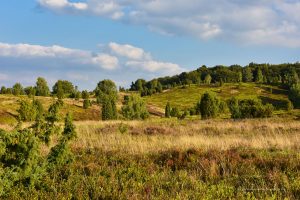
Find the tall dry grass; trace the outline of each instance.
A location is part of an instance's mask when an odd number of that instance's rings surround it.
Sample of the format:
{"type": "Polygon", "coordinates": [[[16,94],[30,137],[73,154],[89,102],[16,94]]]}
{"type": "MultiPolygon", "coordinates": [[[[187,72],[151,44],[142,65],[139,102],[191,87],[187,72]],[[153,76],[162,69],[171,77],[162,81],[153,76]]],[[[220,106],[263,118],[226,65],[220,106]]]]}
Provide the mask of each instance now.
{"type": "Polygon", "coordinates": [[[96,148],[105,151],[121,151],[126,153],[135,154],[155,153],[172,149],[186,150],[192,148],[207,150],[215,149],[222,150],[226,150],[232,148],[241,147],[259,149],[269,149],[271,148],[285,150],[300,150],[300,121],[290,121],[261,119],[263,120],[245,120],[241,121],[223,120],[197,121],[177,121],[167,120],[137,121],[123,122],[119,121],[109,122],[77,122],[78,139],[73,144],[73,148],[96,148]]]}

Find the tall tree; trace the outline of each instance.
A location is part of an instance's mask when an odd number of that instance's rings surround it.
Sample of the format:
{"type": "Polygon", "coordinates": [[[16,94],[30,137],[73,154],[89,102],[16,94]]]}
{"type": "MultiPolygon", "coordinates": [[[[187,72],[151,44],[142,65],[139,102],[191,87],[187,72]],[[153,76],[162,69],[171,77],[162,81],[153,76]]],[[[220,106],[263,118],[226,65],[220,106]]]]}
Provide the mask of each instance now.
{"type": "Polygon", "coordinates": [[[255,82],[258,83],[263,83],[263,79],[264,79],[262,72],[263,71],[259,68],[258,67],[257,73],[255,78],[255,82]]]}
{"type": "Polygon", "coordinates": [[[98,83],[96,89],[95,88],[95,93],[97,98],[97,102],[101,104],[102,104],[102,119],[105,120],[112,120],[117,118],[117,113],[116,102],[118,98],[118,91],[116,86],[114,82],[110,80],[103,80],[98,83]]]}
{"type": "Polygon", "coordinates": [[[252,71],[250,67],[245,67],[243,70],[243,81],[246,82],[252,82],[253,80],[253,75],[252,71]]]}
{"type": "Polygon", "coordinates": [[[18,96],[19,95],[23,95],[24,94],[24,90],[22,85],[20,83],[16,83],[13,87],[13,91],[12,91],[14,95],[18,96]]]}
{"type": "Polygon", "coordinates": [[[47,82],[44,78],[40,77],[37,78],[39,79],[37,79],[35,88],[36,90],[36,95],[39,96],[49,96],[50,92],[47,82]]]}

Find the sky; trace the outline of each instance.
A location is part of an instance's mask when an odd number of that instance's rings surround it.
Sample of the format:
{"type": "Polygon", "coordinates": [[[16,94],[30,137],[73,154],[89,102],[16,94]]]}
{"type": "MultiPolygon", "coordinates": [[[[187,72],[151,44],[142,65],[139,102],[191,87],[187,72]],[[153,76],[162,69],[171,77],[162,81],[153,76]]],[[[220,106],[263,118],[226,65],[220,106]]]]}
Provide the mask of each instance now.
{"type": "Polygon", "coordinates": [[[119,86],[128,87],[132,81],[142,77],[147,80],[162,76],[169,76],[183,72],[193,70],[203,65],[211,66],[239,64],[244,66],[251,62],[276,64],[283,63],[291,63],[300,61],[300,0],[294,0],[21,0],[2,0],[0,7],[0,84],[10,88],[14,83],[19,82],[25,86],[34,85],[38,76],[46,78],[51,87],[58,79],[70,80],[81,89],[94,89],[99,81],[106,79],[112,79],[119,86]]]}

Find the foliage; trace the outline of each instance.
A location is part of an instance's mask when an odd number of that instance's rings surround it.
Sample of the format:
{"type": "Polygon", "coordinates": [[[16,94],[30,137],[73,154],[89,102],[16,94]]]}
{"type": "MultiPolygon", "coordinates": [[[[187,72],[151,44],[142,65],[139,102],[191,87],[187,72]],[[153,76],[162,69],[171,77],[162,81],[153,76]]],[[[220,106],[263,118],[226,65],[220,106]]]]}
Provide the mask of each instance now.
{"type": "Polygon", "coordinates": [[[30,86],[28,88],[27,86],[24,90],[25,94],[30,98],[34,97],[36,94],[36,89],[34,87],[30,86]]]}
{"type": "Polygon", "coordinates": [[[69,154],[67,156],[63,156],[67,150],[67,145],[76,135],[75,128],[69,115],[67,115],[65,122],[65,127],[59,142],[56,146],[54,146],[48,155],[43,156],[41,152],[41,148],[43,144],[49,144],[45,138],[49,137],[48,133],[53,132],[59,130],[58,126],[54,124],[57,120],[48,116],[57,115],[57,110],[52,108],[58,105],[56,102],[45,116],[46,122],[42,118],[37,118],[35,124],[32,126],[21,130],[19,125],[17,128],[12,131],[8,131],[0,130],[0,180],[1,178],[0,187],[0,197],[4,195],[18,185],[31,188],[34,188],[40,185],[42,178],[46,176],[55,166],[66,164],[66,160],[70,159],[69,154]]]}
{"type": "Polygon", "coordinates": [[[40,77],[38,77],[36,83],[35,89],[36,91],[36,95],[39,96],[49,96],[50,92],[47,82],[44,78],[40,77]]]}
{"type": "Polygon", "coordinates": [[[289,98],[292,102],[295,108],[300,108],[300,84],[294,84],[290,89],[289,98]]]}
{"type": "Polygon", "coordinates": [[[97,98],[97,102],[101,104],[102,104],[102,120],[110,120],[117,119],[117,113],[116,102],[118,98],[118,93],[117,88],[114,82],[110,80],[104,80],[99,82],[95,90],[95,93],[97,98]]]}
{"type": "Polygon", "coordinates": [[[122,108],[122,113],[125,118],[130,120],[137,119],[142,119],[144,120],[149,117],[149,114],[145,103],[140,96],[136,95],[131,95],[125,102],[124,106],[122,108]]]}
{"type": "Polygon", "coordinates": [[[19,120],[24,122],[28,122],[36,120],[37,117],[41,117],[43,115],[44,111],[43,107],[40,101],[38,100],[31,100],[33,101],[26,100],[22,99],[24,100],[19,100],[19,104],[20,106],[18,110],[17,109],[19,120]]]}
{"type": "Polygon", "coordinates": [[[208,119],[217,117],[217,114],[218,116],[220,110],[219,108],[220,104],[220,100],[212,93],[211,92],[207,92],[202,95],[200,103],[199,108],[201,115],[202,119],[208,119]]]}
{"type": "Polygon", "coordinates": [[[270,104],[263,105],[260,100],[250,99],[237,100],[236,98],[232,98],[229,102],[229,106],[231,114],[231,117],[235,119],[242,118],[262,118],[271,117],[274,109],[274,107],[270,104]]]}
{"type": "Polygon", "coordinates": [[[170,118],[171,116],[171,107],[169,102],[168,102],[165,108],[165,116],[166,118],[170,118]]]}
{"type": "Polygon", "coordinates": [[[70,95],[73,93],[74,93],[75,89],[74,85],[69,81],[65,80],[58,80],[54,85],[52,89],[53,94],[56,94],[59,99],[62,99],[64,96],[65,95],[69,96],[70,95]]]}
{"type": "Polygon", "coordinates": [[[22,85],[20,83],[16,83],[13,87],[12,90],[12,94],[16,95],[14,96],[23,95],[24,94],[24,90],[22,85]]]}
{"type": "Polygon", "coordinates": [[[102,100],[102,120],[113,120],[117,119],[117,112],[116,103],[112,98],[108,96],[103,96],[101,102],[102,100]]]}

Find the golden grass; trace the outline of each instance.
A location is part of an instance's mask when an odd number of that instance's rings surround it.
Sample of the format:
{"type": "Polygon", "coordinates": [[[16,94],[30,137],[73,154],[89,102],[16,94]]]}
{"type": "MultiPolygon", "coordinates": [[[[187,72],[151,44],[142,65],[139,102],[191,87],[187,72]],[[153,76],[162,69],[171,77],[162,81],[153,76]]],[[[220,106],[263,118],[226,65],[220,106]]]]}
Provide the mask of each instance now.
{"type": "Polygon", "coordinates": [[[286,122],[278,120],[252,120],[234,121],[230,120],[194,121],[183,121],[179,122],[170,120],[153,120],[144,122],[138,121],[123,122],[119,121],[109,122],[77,122],[78,139],[73,144],[73,148],[94,148],[101,149],[105,151],[120,151],[131,154],[136,154],[153,153],[173,149],[178,149],[183,150],[193,148],[207,150],[215,149],[222,150],[226,150],[231,148],[242,147],[258,149],[266,149],[273,148],[285,150],[300,150],[300,121],[292,121],[286,122]],[[119,129],[120,125],[128,127],[128,131],[122,134],[119,129]],[[149,129],[159,130],[153,134],[149,135],[147,131],[149,129]]]}

